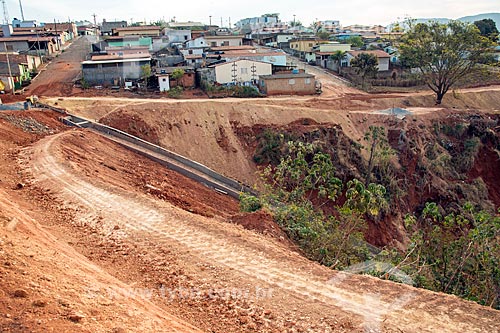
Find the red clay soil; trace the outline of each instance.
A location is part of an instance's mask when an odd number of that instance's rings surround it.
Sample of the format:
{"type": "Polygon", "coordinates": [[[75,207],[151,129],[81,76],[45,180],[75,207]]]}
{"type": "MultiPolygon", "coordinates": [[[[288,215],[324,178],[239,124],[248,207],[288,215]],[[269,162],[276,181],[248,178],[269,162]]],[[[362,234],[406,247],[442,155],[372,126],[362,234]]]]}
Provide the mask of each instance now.
{"type": "Polygon", "coordinates": [[[134,159],[130,158],[131,152],[120,146],[116,145],[110,146],[110,141],[91,131],[75,131],[66,141],[63,150],[67,160],[72,162],[74,168],[96,179],[109,182],[125,182],[141,191],[171,203],[176,206],[196,214],[209,217],[218,216],[229,217],[239,212],[238,201],[226,195],[221,194],[167,168],[134,153],[134,159]],[[112,154],[113,158],[104,160],[99,156],[109,156],[112,154]]]}
{"type": "Polygon", "coordinates": [[[249,230],[253,230],[263,234],[273,237],[286,244],[292,248],[296,247],[283,230],[279,226],[274,220],[272,216],[268,212],[261,210],[255,212],[249,213],[243,213],[237,214],[232,217],[230,221],[233,223],[238,224],[249,230]]]}
{"type": "Polygon", "coordinates": [[[470,180],[481,177],[487,186],[490,200],[494,203],[495,207],[500,207],[500,157],[498,153],[490,147],[484,145],[480,150],[476,158],[473,166],[468,175],[470,180]]]}
{"type": "Polygon", "coordinates": [[[113,127],[130,134],[157,145],[159,144],[159,137],[157,129],[151,127],[143,120],[138,117],[128,114],[123,111],[119,111],[118,113],[110,115],[109,117],[104,117],[98,121],[105,125],[113,127]]]}

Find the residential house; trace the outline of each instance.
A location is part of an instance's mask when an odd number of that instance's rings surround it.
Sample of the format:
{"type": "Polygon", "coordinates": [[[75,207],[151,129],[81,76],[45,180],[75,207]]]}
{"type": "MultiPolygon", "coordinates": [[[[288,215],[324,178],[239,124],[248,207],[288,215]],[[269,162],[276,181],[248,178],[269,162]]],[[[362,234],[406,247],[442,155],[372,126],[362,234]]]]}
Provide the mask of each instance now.
{"type": "Polygon", "coordinates": [[[329,64],[330,56],[334,54],[339,51],[344,52],[351,51],[351,44],[344,44],[337,42],[330,42],[326,43],[320,44],[312,48],[315,55],[315,61],[317,65],[322,67],[331,69],[336,71],[336,68],[329,68],[335,66],[334,62],[329,64]]]}
{"type": "Polygon", "coordinates": [[[353,59],[357,56],[363,53],[372,54],[376,56],[378,60],[378,70],[379,72],[384,71],[388,71],[389,69],[391,56],[387,53],[381,50],[367,50],[365,51],[351,51],[347,52],[347,60],[349,65],[349,67],[352,60],[353,59]]]}
{"type": "Polygon", "coordinates": [[[113,35],[121,37],[136,36],[147,36],[151,37],[154,36],[159,37],[160,35],[161,27],[157,26],[133,26],[128,27],[121,27],[112,29],[113,31],[113,35]]]}
{"type": "Polygon", "coordinates": [[[392,46],[386,46],[384,49],[384,51],[390,55],[390,63],[394,63],[393,64],[398,62],[400,56],[399,51],[396,47],[392,46]]]}
{"type": "Polygon", "coordinates": [[[26,37],[20,36],[22,37],[0,37],[0,52],[26,52],[31,54],[35,54],[51,56],[58,52],[59,48],[54,37],[26,37]]]}
{"type": "Polygon", "coordinates": [[[59,35],[59,38],[62,45],[67,44],[65,43],[70,42],[75,39],[78,35],[78,31],[76,25],[73,23],[46,23],[43,28],[45,32],[53,32],[57,35],[59,35]]]}
{"type": "Polygon", "coordinates": [[[239,60],[212,65],[208,67],[211,75],[206,76],[209,83],[226,84],[239,84],[248,85],[257,82],[262,75],[272,75],[272,64],[249,60],[243,59],[245,60],[239,60]]]}
{"type": "Polygon", "coordinates": [[[185,29],[181,30],[175,29],[168,29],[168,28],[164,30],[165,37],[166,36],[167,36],[170,44],[179,44],[184,43],[192,39],[191,30],[187,30],[185,29]]]}
{"type": "Polygon", "coordinates": [[[24,20],[22,21],[16,18],[14,18],[12,22],[12,26],[15,28],[29,28],[40,27],[44,26],[44,23],[41,23],[36,20],[24,20]]]}
{"type": "Polygon", "coordinates": [[[316,94],[316,83],[314,75],[298,71],[295,73],[283,73],[271,75],[264,75],[259,77],[259,86],[261,92],[267,95],[309,95],[316,94]]]}
{"type": "Polygon", "coordinates": [[[82,68],[83,78],[89,85],[122,85],[127,81],[143,79],[144,71],[144,66],[151,64],[151,56],[148,54],[128,54],[123,56],[111,55],[105,55],[93,56],[91,60],[82,62],[82,68]]]}
{"type": "Polygon", "coordinates": [[[264,49],[260,49],[258,50],[241,50],[218,52],[211,54],[207,55],[207,59],[213,59],[224,60],[227,62],[243,59],[271,64],[274,68],[279,67],[287,67],[287,58],[286,53],[280,50],[275,51],[264,49]]]}
{"type": "Polygon", "coordinates": [[[90,24],[91,25],[82,25],[77,27],[77,31],[79,36],[87,36],[96,35],[96,33],[98,30],[94,25],[90,24]]]}
{"type": "Polygon", "coordinates": [[[288,49],[290,46],[290,40],[296,38],[293,34],[285,33],[272,33],[268,34],[263,34],[257,35],[259,44],[264,45],[270,47],[274,47],[284,49],[288,49]]]}
{"type": "Polygon", "coordinates": [[[111,37],[106,37],[105,41],[109,47],[147,47],[151,52],[153,49],[153,41],[152,37],[136,36],[118,37],[120,36],[109,36],[111,37]]]}
{"type": "Polygon", "coordinates": [[[305,60],[310,61],[315,61],[316,57],[313,51],[313,47],[314,47],[322,43],[328,43],[328,40],[321,40],[315,37],[306,37],[302,38],[292,39],[288,42],[290,43],[290,48],[293,54],[305,60]]]}
{"type": "Polygon", "coordinates": [[[7,91],[11,91],[13,86],[14,86],[17,91],[30,82],[33,74],[41,64],[41,57],[26,54],[10,53],[2,53],[0,56],[0,77],[5,86],[7,91]],[[9,69],[9,64],[10,66],[10,72],[9,69]]]}
{"type": "Polygon", "coordinates": [[[245,36],[239,35],[231,35],[229,36],[206,36],[204,37],[206,42],[210,47],[225,46],[239,46],[243,45],[243,37],[245,36]]]}
{"type": "Polygon", "coordinates": [[[316,22],[316,30],[326,32],[333,33],[337,33],[341,31],[340,21],[336,20],[326,20],[324,21],[320,21],[316,22]]]}
{"type": "Polygon", "coordinates": [[[108,35],[108,36],[112,35],[113,31],[113,29],[119,28],[123,28],[128,26],[127,22],[125,21],[119,21],[109,22],[104,19],[101,26],[101,34],[104,35],[108,35]]]}
{"type": "Polygon", "coordinates": [[[185,44],[185,48],[206,48],[210,46],[207,41],[204,37],[199,37],[188,41],[185,44]]]}

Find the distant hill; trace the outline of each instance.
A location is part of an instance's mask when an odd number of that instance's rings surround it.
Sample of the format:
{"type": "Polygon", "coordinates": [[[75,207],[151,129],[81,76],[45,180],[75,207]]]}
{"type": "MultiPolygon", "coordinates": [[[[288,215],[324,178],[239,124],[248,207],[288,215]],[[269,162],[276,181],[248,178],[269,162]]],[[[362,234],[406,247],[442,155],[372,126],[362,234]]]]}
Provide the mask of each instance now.
{"type": "Polygon", "coordinates": [[[486,14],[480,14],[472,16],[468,16],[460,18],[459,19],[460,21],[467,22],[473,22],[484,19],[491,19],[496,22],[496,27],[500,29],[500,13],[488,13],[486,14]]]}
{"type": "MultiPolygon", "coordinates": [[[[463,22],[468,22],[472,23],[479,20],[486,19],[491,19],[496,22],[496,27],[500,29],[500,13],[484,13],[486,14],[481,14],[469,16],[459,18],[457,19],[463,22]]],[[[416,23],[425,23],[431,21],[437,21],[440,23],[446,23],[450,21],[450,19],[446,18],[418,18],[417,20],[416,18],[416,23]]]]}

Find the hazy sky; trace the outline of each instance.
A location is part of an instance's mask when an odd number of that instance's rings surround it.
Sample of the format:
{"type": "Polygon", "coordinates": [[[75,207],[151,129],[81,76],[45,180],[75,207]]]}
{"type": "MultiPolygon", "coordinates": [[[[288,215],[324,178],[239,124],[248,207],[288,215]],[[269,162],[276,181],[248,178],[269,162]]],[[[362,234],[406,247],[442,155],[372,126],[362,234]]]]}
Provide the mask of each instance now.
{"type": "MultiPolygon", "coordinates": [[[[103,18],[110,20],[120,19],[130,21],[157,20],[162,18],[169,20],[174,17],[179,21],[200,21],[208,24],[210,14],[212,18],[212,23],[220,25],[222,16],[224,26],[228,25],[229,16],[232,24],[242,18],[258,16],[265,13],[280,13],[280,18],[284,21],[292,21],[294,13],[297,19],[307,25],[316,19],[323,20],[340,20],[342,25],[358,24],[379,24],[386,25],[406,16],[417,18],[443,17],[454,18],[482,13],[500,12],[500,0],[345,0],[341,1],[333,0],[256,0],[250,1],[220,0],[216,1],[208,0],[186,0],[182,1],[168,0],[78,0],[22,0],[24,9],[25,19],[36,19],[42,22],[53,22],[54,18],[60,21],[67,21],[68,17],[74,20],[93,20],[92,14],[97,14],[97,21],[101,22],[103,18]]],[[[10,18],[20,17],[19,0],[6,0],[8,7],[10,18]]]]}

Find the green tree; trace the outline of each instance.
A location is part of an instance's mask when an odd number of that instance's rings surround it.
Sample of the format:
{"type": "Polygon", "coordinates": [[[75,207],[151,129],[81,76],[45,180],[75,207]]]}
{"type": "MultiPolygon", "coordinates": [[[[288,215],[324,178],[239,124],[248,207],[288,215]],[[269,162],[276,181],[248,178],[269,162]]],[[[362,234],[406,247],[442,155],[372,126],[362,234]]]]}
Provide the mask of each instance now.
{"type": "Polygon", "coordinates": [[[491,44],[490,40],[480,35],[479,29],[474,25],[451,20],[447,25],[436,22],[415,24],[402,38],[399,44],[400,53],[403,62],[419,70],[429,88],[436,93],[436,104],[441,104],[444,95],[461,79],[471,74],[478,63],[482,61],[484,53],[488,51],[491,44]]]}
{"type": "Polygon", "coordinates": [[[481,35],[488,38],[494,42],[496,43],[498,40],[499,36],[499,32],[496,26],[496,22],[491,19],[484,19],[476,21],[475,20],[474,24],[479,30],[481,35]]]}
{"type": "Polygon", "coordinates": [[[387,164],[391,163],[390,162],[390,158],[394,155],[394,150],[390,146],[388,141],[386,132],[384,127],[374,126],[370,126],[368,131],[364,134],[364,140],[370,145],[366,148],[369,151],[369,155],[367,171],[365,179],[365,186],[367,186],[371,183],[371,179],[374,167],[377,166],[381,168],[387,169],[387,164]]]}
{"type": "Polygon", "coordinates": [[[347,58],[346,57],[347,53],[345,51],[341,51],[340,50],[336,51],[335,52],[335,53],[330,56],[330,59],[336,62],[336,63],[338,67],[338,73],[341,74],[342,61],[347,58]]]}
{"type": "Polygon", "coordinates": [[[330,33],[325,31],[320,31],[316,33],[316,35],[319,39],[324,40],[328,40],[330,36],[330,33]]]}
{"type": "Polygon", "coordinates": [[[142,66],[141,67],[141,77],[145,82],[145,88],[147,89],[150,77],[151,77],[152,73],[151,65],[147,64],[142,66]]]}
{"type": "Polygon", "coordinates": [[[410,246],[398,266],[412,275],[418,286],[441,292],[451,293],[461,297],[476,301],[482,304],[500,309],[500,218],[484,211],[476,211],[472,205],[467,203],[462,206],[459,212],[452,212],[445,214],[443,209],[431,202],[426,204],[420,217],[409,216],[405,217],[405,226],[412,236],[410,246]]]}
{"type": "Polygon", "coordinates": [[[358,181],[352,181],[347,184],[346,203],[341,206],[335,206],[336,215],[325,215],[322,208],[326,205],[332,205],[342,193],[343,184],[341,180],[335,176],[335,170],[329,155],[317,150],[314,145],[297,142],[288,142],[288,155],[281,158],[280,164],[275,167],[270,166],[266,168],[263,174],[267,189],[263,202],[274,214],[276,220],[286,231],[289,236],[299,244],[310,258],[328,266],[339,268],[345,267],[355,262],[364,261],[370,257],[363,234],[367,227],[365,214],[377,215],[385,205],[385,188],[372,184],[366,187],[358,181]]]}
{"type": "Polygon", "coordinates": [[[364,44],[363,38],[360,36],[351,36],[345,40],[345,43],[350,44],[351,44],[352,47],[359,48],[363,46],[364,44]]]}
{"type": "Polygon", "coordinates": [[[365,81],[366,77],[374,77],[378,71],[378,60],[376,56],[372,54],[368,53],[361,53],[351,60],[351,67],[355,68],[358,75],[362,76],[362,85],[364,86],[365,81]]]}
{"type": "Polygon", "coordinates": [[[183,69],[179,68],[180,69],[176,69],[172,72],[171,77],[176,82],[176,86],[178,86],[179,82],[180,79],[184,76],[185,72],[183,69]]]}

